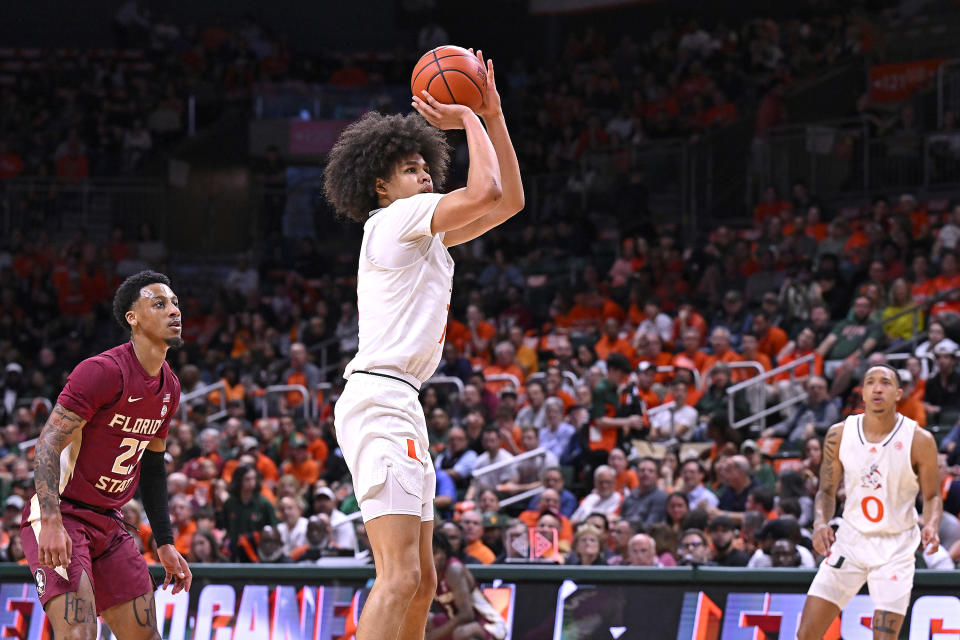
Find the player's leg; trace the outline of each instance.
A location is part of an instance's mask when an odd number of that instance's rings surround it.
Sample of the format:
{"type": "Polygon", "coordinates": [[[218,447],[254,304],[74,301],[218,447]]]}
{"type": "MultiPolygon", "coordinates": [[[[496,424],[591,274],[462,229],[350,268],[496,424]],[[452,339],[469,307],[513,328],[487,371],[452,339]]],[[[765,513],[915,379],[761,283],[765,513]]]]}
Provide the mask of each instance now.
{"type": "Polygon", "coordinates": [[[873,636],[874,640],[896,640],[899,636],[899,632],[904,620],[904,615],[888,611],[877,609],[874,614],[871,627],[873,631],[873,636]]]}
{"type": "Polygon", "coordinates": [[[805,602],[797,635],[798,640],[822,640],[823,636],[833,621],[841,613],[841,608],[832,602],[814,595],[808,595],[805,602]]]}
{"type": "Polygon", "coordinates": [[[156,608],[153,588],[129,601],[117,604],[101,612],[102,617],[118,640],[162,640],[157,630],[156,613],[156,608]]]}
{"type": "Polygon", "coordinates": [[[486,640],[489,636],[478,622],[473,622],[456,628],[453,633],[453,640],[486,640]]]}
{"type": "Polygon", "coordinates": [[[421,522],[419,546],[420,584],[404,615],[398,638],[402,640],[419,640],[423,638],[426,623],[431,603],[435,595],[437,586],[437,578],[432,546],[433,528],[434,522],[430,520],[421,522]]]}
{"type": "Polygon", "coordinates": [[[154,585],[147,566],[130,534],[114,523],[114,527],[105,533],[104,546],[106,550],[93,562],[93,576],[97,589],[97,604],[103,618],[119,640],[161,640],[157,628],[154,594],[154,585]]]}
{"type": "Polygon", "coordinates": [[[46,604],[44,608],[47,617],[53,628],[55,640],[97,640],[97,618],[94,593],[91,581],[85,570],[80,572],[77,590],[52,597],[46,604]]]}
{"type": "Polygon", "coordinates": [[[421,581],[420,552],[421,519],[419,515],[397,514],[387,514],[376,517],[365,522],[366,531],[372,548],[376,570],[376,579],[362,610],[356,636],[357,640],[393,640],[398,637],[404,613],[416,594],[421,581]]]}

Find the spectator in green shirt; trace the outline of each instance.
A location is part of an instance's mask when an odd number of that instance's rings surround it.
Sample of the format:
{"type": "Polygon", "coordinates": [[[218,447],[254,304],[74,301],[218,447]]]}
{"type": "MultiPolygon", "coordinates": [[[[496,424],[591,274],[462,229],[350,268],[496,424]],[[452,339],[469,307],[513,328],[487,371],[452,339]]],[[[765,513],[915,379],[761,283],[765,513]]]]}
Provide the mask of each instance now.
{"type": "Polygon", "coordinates": [[[261,531],[265,525],[277,525],[276,513],[273,506],[261,493],[261,477],[256,468],[248,464],[241,464],[235,469],[228,491],[229,495],[220,513],[218,527],[225,530],[230,544],[231,560],[241,562],[256,561],[255,544],[252,534],[261,531]]]}
{"type": "Polygon", "coordinates": [[[869,354],[880,344],[884,337],[881,327],[873,324],[871,319],[872,305],[867,296],[858,296],[854,302],[851,313],[847,319],[837,322],[830,334],[822,342],[816,350],[824,360],[824,370],[827,377],[833,377],[831,395],[835,396],[843,394],[849,386],[852,377],[865,357],[869,354]]]}

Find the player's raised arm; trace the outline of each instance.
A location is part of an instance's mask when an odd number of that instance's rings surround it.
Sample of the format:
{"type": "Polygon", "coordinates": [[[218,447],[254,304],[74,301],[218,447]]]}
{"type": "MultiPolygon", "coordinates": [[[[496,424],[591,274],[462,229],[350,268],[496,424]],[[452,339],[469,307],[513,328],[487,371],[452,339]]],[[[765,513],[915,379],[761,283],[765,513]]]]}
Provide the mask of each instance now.
{"type": "Polygon", "coordinates": [[[424,91],[423,97],[413,96],[413,106],[430,124],[443,130],[463,129],[466,134],[469,157],[467,183],[465,187],[446,194],[438,203],[432,217],[431,230],[433,234],[447,232],[468,225],[495,208],[502,199],[501,176],[496,154],[492,144],[478,117],[469,108],[462,105],[444,105],[424,91]]]}
{"type": "Polygon", "coordinates": [[[38,538],[38,559],[41,565],[53,568],[69,565],[73,545],[63,526],[59,503],[60,487],[60,457],[63,450],[73,439],[87,421],[58,403],[54,407],[41,432],[35,448],[35,480],[36,492],[41,514],[41,528],[38,538]]]}
{"type": "Polygon", "coordinates": [[[939,537],[938,532],[943,512],[943,505],[940,489],[940,474],[937,461],[937,448],[935,438],[923,428],[915,428],[911,451],[912,465],[916,471],[923,496],[923,507],[922,516],[923,526],[921,534],[923,547],[925,552],[935,552],[939,547],[939,537]]]}
{"type": "Polygon", "coordinates": [[[523,209],[525,200],[518,160],[509,135],[496,86],[492,59],[484,61],[482,51],[477,51],[475,55],[487,71],[487,81],[483,104],[477,113],[486,125],[488,135],[497,157],[502,182],[503,198],[494,209],[475,221],[458,229],[448,232],[444,239],[444,244],[449,247],[474,239],[489,230],[501,224],[523,209]]]}
{"type": "Polygon", "coordinates": [[[833,425],[828,431],[824,441],[820,474],[819,485],[814,504],[814,519],[813,544],[817,553],[825,556],[829,554],[830,548],[835,539],[833,531],[829,524],[836,511],[836,491],[839,483],[843,476],[843,468],[839,456],[839,452],[843,428],[843,423],[833,425]]]}

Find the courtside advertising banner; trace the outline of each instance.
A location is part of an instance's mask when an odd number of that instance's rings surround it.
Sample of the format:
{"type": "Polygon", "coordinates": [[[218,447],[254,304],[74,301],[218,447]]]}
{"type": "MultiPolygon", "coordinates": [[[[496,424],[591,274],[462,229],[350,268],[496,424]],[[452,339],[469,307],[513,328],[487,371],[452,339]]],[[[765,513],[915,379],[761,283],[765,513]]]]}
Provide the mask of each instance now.
{"type": "MultiPolygon", "coordinates": [[[[591,639],[717,640],[794,639],[808,584],[814,572],[798,570],[759,570],[754,580],[751,570],[654,569],[645,571],[615,568],[597,569],[517,565],[472,568],[489,600],[505,619],[511,640],[584,640],[591,639]]],[[[169,589],[156,591],[156,617],[163,640],[352,640],[371,582],[358,571],[350,571],[341,578],[326,576],[316,581],[308,578],[314,567],[263,568],[254,566],[222,568],[198,567],[191,592],[172,596],[169,589]]],[[[956,572],[945,572],[930,584],[921,571],[901,637],[911,640],[960,640],[960,599],[956,572]]],[[[38,601],[35,581],[6,578],[0,585],[0,638],[47,640],[53,637],[38,601]]],[[[873,607],[868,595],[855,596],[825,636],[829,640],[869,640],[873,607]]],[[[98,636],[105,640],[114,637],[105,626],[98,636]]]]}

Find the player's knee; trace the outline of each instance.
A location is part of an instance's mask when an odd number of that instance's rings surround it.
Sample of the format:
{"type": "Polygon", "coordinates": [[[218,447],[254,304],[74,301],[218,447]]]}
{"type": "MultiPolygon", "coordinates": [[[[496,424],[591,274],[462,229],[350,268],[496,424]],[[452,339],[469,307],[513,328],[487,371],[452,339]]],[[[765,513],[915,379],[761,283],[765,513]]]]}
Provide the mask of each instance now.
{"type": "Polygon", "coordinates": [[[96,626],[81,625],[70,627],[63,636],[64,640],[97,640],[97,631],[96,626]]]}
{"type": "Polygon", "coordinates": [[[384,574],[382,578],[386,583],[385,585],[394,596],[408,601],[414,598],[418,591],[421,580],[421,573],[418,566],[417,568],[408,570],[392,572],[388,574],[384,574]]]}
{"type": "Polygon", "coordinates": [[[421,572],[420,580],[415,598],[427,601],[432,601],[437,589],[437,576],[435,571],[432,570],[427,572],[421,572]]]}

